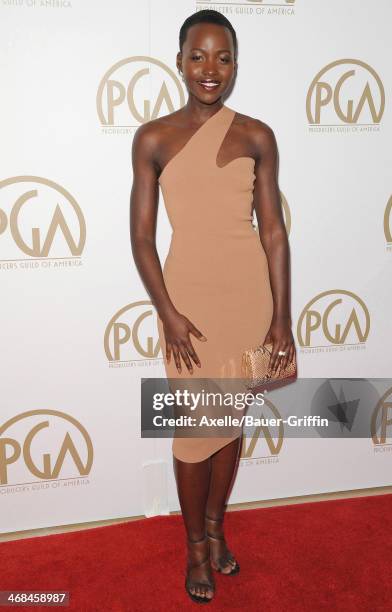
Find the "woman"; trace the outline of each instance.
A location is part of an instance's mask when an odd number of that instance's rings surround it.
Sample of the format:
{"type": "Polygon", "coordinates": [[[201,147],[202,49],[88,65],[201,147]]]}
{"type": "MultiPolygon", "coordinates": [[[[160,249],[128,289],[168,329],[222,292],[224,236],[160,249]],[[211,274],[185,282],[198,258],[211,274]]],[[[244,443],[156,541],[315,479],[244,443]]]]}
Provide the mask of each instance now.
{"type": "MultiPolygon", "coordinates": [[[[134,176],[131,198],[131,239],[135,263],[158,314],[158,328],[168,378],[195,377],[210,381],[240,377],[242,352],[263,342],[273,342],[272,368],[276,370],[293,358],[294,346],[289,308],[289,253],[287,236],[282,215],[277,177],[277,148],[273,130],[261,121],[235,112],[223,103],[223,98],[232,87],[237,69],[237,39],[232,25],[220,12],[204,9],[190,16],[181,27],[177,66],[190,95],[184,108],[138,127],[133,143],[133,164],[134,176]],[[169,253],[162,272],[155,244],[155,230],[158,194],[160,184],[173,231],[169,253]],[[252,226],[253,208],[258,218],[258,233],[252,226]]],[[[239,564],[228,548],[223,533],[223,518],[226,501],[239,455],[241,436],[238,432],[227,437],[173,438],[173,460],[179,498],[187,536],[188,560],[185,587],[193,601],[208,603],[213,598],[215,585],[211,569],[230,576],[239,572],[239,564]]]]}

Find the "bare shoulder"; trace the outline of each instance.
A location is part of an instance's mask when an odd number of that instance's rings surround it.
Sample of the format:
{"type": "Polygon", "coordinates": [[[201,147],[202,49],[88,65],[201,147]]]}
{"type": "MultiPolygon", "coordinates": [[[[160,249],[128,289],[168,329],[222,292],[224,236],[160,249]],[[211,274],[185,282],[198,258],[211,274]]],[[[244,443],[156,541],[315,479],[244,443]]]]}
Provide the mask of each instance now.
{"type": "Polygon", "coordinates": [[[133,138],[133,148],[136,148],[152,154],[164,144],[171,135],[173,130],[178,122],[179,110],[146,122],[138,127],[133,138]]]}
{"type": "Polygon", "coordinates": [[[274,151],[276,148],[276,138],[273,129],[266,123],[259,119],[240,113],[236,113],[236,123],[240,126],[242,126],[244,133],[256,151],[265,153],[269,151],[274,151]]]}

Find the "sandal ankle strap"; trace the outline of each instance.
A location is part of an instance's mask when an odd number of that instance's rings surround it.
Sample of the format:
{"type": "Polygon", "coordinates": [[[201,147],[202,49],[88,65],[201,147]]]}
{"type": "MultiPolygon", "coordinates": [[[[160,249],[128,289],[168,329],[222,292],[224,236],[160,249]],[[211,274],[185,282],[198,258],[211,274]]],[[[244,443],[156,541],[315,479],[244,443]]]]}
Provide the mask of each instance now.
{"type": "MultiPolygon", "coordinates": [[[[188,559],[188,567],[190,568],[197,567],[209,561],[209,556],[208,554],[205,558],[200,561],[191,561],[191,563],[188,559]]],[[[192,540],[189,538],[187,538],[188,546],[189,549],[189,545],[198,544],[206,541],[207,539],[207,534],[205,534],[202,539],[196,540],[192,540]]]]}
{"type": "Polygon", "coordinates": [[[207,537],[211,539],[220,540],[218,541],[223,541],[225,540],[225,536],[223,535],[212,535],[207,532],[207,537]]]}
{"type": "Polygon", "coordinates": [[[207,557],[201,561],[197,562],[190,562],[188,559],[187,565],[187,569],[189,570],[194,568],[199,567],[208,562],[209,563],[211,558],[207,557]]]}

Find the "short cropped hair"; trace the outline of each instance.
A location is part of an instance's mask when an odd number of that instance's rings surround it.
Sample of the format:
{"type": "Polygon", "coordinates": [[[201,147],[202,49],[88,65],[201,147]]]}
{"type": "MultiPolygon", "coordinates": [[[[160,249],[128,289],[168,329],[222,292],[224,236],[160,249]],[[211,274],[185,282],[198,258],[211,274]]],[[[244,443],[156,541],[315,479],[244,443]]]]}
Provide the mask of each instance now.
{"type": "Polygon", "coordinates": [[[203,23],[211,23],[226,27],[231,33],[233,41],[235,60],[237,57],[238,45],[236,33],[230,21],[222,14],[218,11],[205,9],[205,10],[198,11],[188,17],[180,28],[179,39],[180,52],[186,39],[187,33],[190,27],[196,24],[203,23]]]}

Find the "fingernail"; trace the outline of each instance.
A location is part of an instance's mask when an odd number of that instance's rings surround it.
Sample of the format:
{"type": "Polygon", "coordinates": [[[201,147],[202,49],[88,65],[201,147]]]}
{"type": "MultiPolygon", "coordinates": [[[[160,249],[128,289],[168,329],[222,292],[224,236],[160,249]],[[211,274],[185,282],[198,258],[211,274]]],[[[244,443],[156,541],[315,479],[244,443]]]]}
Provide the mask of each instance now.
{"type": "Polygon", "coordinates": [[[199,338],[203,341],[206,341],[208,339],[204,336],[202,336],[199,338]]]}

